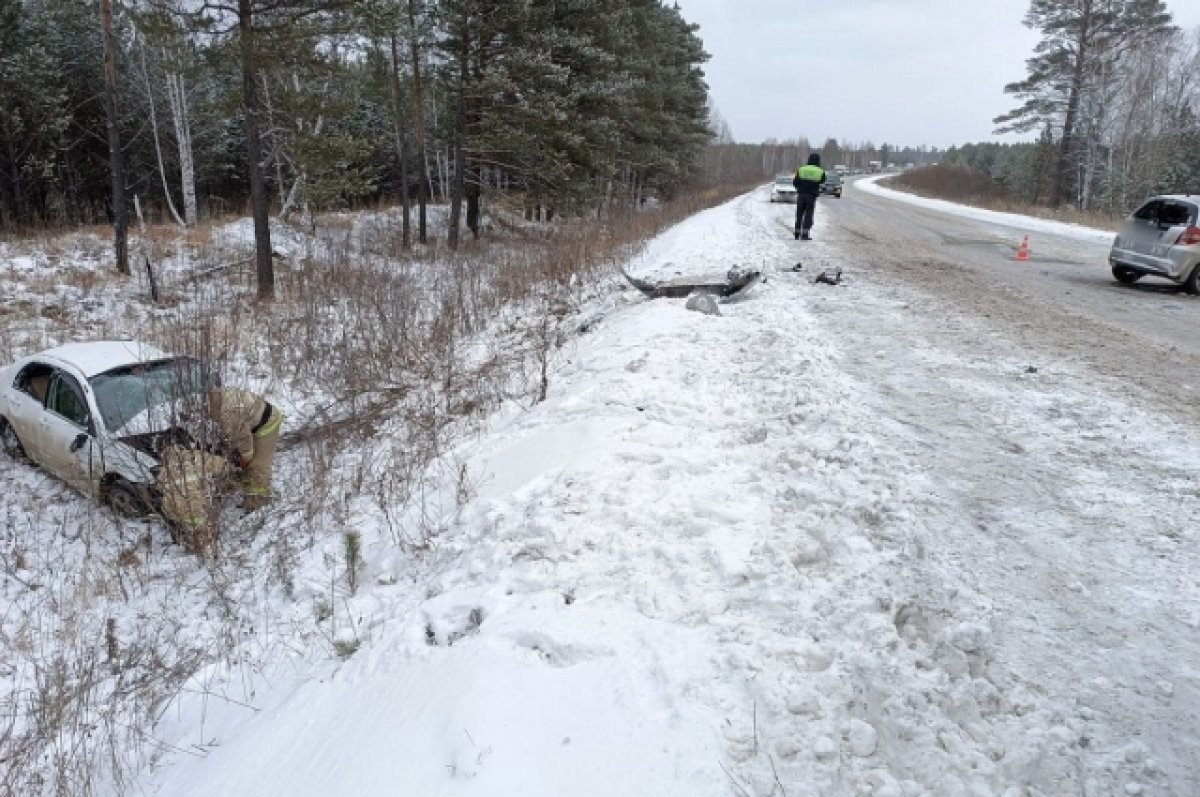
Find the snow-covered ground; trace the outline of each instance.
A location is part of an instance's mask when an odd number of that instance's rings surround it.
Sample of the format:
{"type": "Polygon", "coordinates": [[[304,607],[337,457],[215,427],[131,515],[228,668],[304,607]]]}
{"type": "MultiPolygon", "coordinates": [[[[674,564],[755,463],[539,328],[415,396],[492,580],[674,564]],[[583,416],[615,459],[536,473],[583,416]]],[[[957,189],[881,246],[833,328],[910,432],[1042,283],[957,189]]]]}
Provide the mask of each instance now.
{"type": "MultiPolygon", "coordinates": [[[[419,795],[521,797],[574,795],[998,796],[1200,795],[1200,548],[1195,530],[1200,435],[1141,406],[1075,362],[1046,363],[982,319],[950,315],[934,299],[862,268],[831,223],[844,206],[822,202],[812,244],[791,239],[789,206],[770,205],[761,191],[694,217],[657,238],[629,268],[642,275],[720,277],[733,265],[766,268],[767,279],[713,317],[684,310],[683,300],[647,301],[616,278],[566,326],[580,330],[557,355],[546,402],[506,407],[444,455],[444,483],[404,509],[352,494],[338,510],[338,527],[363,535],[358,591],[349,590],[338,535],[308,528],[292,548],[277,548],[290,528],[235,528],[224,564],[205,570],[173,548],[140,543],[122,581],[107,587],[171,618],[174,634],[198,647],[228,646],[232,655],[194,675],[152,728],[157,761],[135,788],[156,795],[419,795]],[[227,581],[210,604],[193,605],[170,584],[227,581]],[[820,267],[844,267],[847,280],[837,288],[811,282],[820,267]],[[292,556],[287,590],[276,577],[275,549],[292,556]],[[423,528],[419,542],[395,530],[423,528]]],[[[49,559],[27,521],[74,529],[86,503],[25,466],[0,464],[9,533],[29,555],[49,559]]],[[[284,504],[311,489],[296,452],[283,451],[280,484],[284,504]]],[[[70,578],[47,597],[66,599],[90,586],[88,568],[64,556],[70,578]]],[[[382,428],[367,459],[350,460],[359,471],[387,468],[388,429],[382,428]]],[[[42,599],[10,577],[4,572],[7,605],[24,607],[42,599]]],[[[116,531],[104,526],[87,531],[91,552],[116,531]]],[[[121,615],[116,625],[127,640],[138,618],[121,615]]],[[[99,628],[104,617],[82,617],[83,628],[99,628]]]]}
{"type": "Polygon", "coordinates": [[[155,732],[176,750],[143,785],[161,795],[353,794],[486,795],[1087,795],[1200,793],[1196,715],[1200,705],[1200,569],[1195,524],[1200,443],[1196,435],[1095,388],[1081,368],[1029,371],[1030,356],[973,319],[931,319],[923,296],[870,290],[853,275],[837,288],[812,284],[812,262],[839,265],[838,244],[819,241],[801,250],[787,231],[790,211],[751,195],[688,220],[655,241],[633,267],[646,273],[718,276],[733,264],[767,265],[768,280],[712,317],[684,310],[682,300],[646,301],[630,292],[591,308],[598,318],[562,353],[545,403],[496,415],[487,433],[451,452],[476,482],[475,497],[453,515],[416,566],[364,517],[367,562],[358,595],[340,595],[331,610],[360,646],[342,661],[302,651],[235,674],[206,672],[205,684],[173,706],[155,732]],[[979,344],[974,354],[921,335],[936,322],[979,344]],[[811,264],[800,274],[773,271],[800,254],[811,264]]]}
{"type": "Polygon", "coordinates": [[[1077,224],[973,207],[943,200],[920,196],[912,193],[891,189],[877,184],[892,175],[882,174],[858,180],[849,183],[851,190],[857,190],[944,213],[1029,232],[1043,232],[1095,243],[1111,244],[1115,233],[1077,224]]]}

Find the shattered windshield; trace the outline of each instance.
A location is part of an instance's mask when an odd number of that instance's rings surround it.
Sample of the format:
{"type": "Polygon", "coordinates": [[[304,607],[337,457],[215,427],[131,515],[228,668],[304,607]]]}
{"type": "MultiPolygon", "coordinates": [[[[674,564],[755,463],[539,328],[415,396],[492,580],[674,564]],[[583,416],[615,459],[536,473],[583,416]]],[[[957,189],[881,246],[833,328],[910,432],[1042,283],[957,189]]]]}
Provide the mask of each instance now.
{"type": "Polygon", "coordinates": [[[123,367],[92,377],[90,381],[103,422],[108,430],[115,431],[125,426],[132,419],[149,410],[200,392],[204,383],[201,362],[190,358],[178,358],[123,367]]]}

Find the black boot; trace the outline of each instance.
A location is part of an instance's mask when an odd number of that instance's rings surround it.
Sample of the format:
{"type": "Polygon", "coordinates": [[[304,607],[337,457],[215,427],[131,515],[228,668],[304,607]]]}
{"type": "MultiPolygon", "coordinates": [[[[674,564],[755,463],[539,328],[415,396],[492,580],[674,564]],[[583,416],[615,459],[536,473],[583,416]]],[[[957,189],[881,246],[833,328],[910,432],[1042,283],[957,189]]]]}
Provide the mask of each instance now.
{"type": "Polygon", "coordinates": [[[800,231],[795,231],[794,234],[795,239],[800,239],[801,235],[800,231]]]}

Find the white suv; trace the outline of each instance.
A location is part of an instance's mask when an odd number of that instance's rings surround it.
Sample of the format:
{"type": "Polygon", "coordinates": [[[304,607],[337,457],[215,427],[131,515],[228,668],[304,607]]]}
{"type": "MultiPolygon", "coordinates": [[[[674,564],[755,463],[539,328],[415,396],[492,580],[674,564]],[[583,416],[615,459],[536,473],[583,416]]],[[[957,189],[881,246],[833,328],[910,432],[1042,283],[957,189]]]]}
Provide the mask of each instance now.
{"type": "Polygon", "coordinates": [[[173,356],[135,341],[106,341],[69,344],[28,356],[0,370],[0,444],[10,457],[31,459],[47,471],[83,491],[95,495],[125,516],[142,516],[157,509],[159,498],[156,482],[163,443],[186,434],[176,421],[179,406],[198,394],[206,382],[200,360],[173,356]]]}
{"type": "Polygon", "coordinates": [[[1150,198],[1127,219],[1114,241],[1109,257],[1113,275],[1120,282],[1130,284],[1147,275],[1166,278],[1181,285],[1188,294],[1200,294],[1200,228],[1198,218],[1200,211],[1200,197],[1177,195],[1164,195],[1150,198]]]}

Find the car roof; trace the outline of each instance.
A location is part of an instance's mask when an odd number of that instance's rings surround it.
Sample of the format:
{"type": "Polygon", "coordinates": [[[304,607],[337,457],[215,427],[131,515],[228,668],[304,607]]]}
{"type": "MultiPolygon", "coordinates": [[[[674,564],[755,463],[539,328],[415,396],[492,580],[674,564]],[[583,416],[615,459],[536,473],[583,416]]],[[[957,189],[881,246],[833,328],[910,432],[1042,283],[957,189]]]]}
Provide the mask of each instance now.
{"type": "Polygon", "coordinates": [[[1165,195],[1156,195],[1147,198],[1144,202],[1159,200],[1166,200],[1181,201],[1195,205],[1200,204],[1200,195],[1196,195],[1190,194],[1186,195],[1176,194],[1169,194],[1165,195]]]}
{"type": "Polygon", "coordinates": [[[91,377],[116,368],[171,358],[170,354],[147,344],[137,341],[99,341],[70,343],[43,351],[28,358],[54,360],[76,367],[85,377],[91,377]]]}

